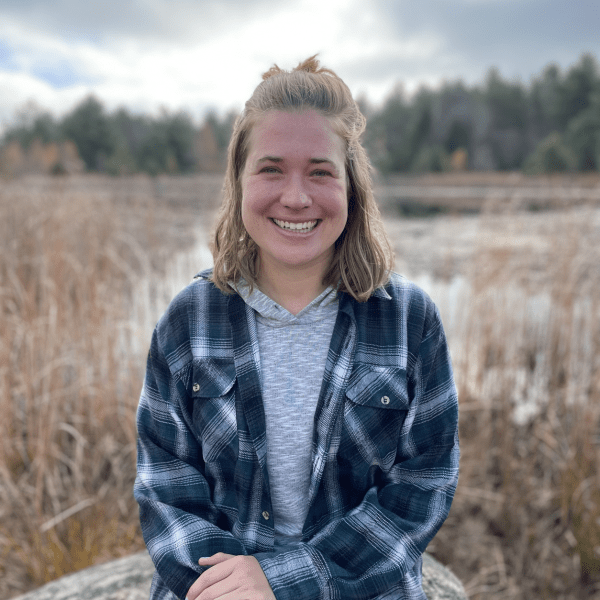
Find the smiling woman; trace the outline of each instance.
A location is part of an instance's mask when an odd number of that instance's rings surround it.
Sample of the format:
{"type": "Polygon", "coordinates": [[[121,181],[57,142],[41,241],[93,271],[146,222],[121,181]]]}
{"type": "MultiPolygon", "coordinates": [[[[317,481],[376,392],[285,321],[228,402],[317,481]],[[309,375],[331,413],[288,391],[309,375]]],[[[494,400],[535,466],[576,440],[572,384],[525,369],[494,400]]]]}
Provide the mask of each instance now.
{"type": "MultiPolygon", "coordinates": [[[[314,252],[317,244],[330,243],[318,255],[323,272],[319,273],[314,263],[312,273],[319,283],[303,295],[307,301],[323,285],[338,286],[359,301],[367,300],[375,289],[387,281],[393,262],[392,253],[373,194],[369,162],[360,141],[366,122],[345,83],[330,70],[321,68],[313,56],[289,74],[275,67],[266,73],[236,123],[229,148],[229,157],[225,183],[225,194],[214,237],[215,268],[211,278],[223,293],[231,293],[230,283],[244,279],[252,288],[261,278],[269,280],[269,254],[248,230],[249,209],[257,204],[252,190],[269,185],[269,201],[263,196],[261,204],[269,203],[270,216],[293,224],[318,220],[310,239],[314,252]],[[332,195],[345,197],[334,218],[318,219],[317,214],[324,214],[337,204],[331,202],[332,195]],[[274,194],[279,196],[275,213],[274,194]],[[320,200],[315,201],[317,189],[320,200]]],[[[306,289],[306,269],[296,269],[294,273],[280,270],[282,288],[295,298],[306,289]],[[296,281],[293,291],[288,287],[296,281]]],[[[309,240],[286,237],[286,246],[290,253],[309,248],[309,240]]],[[[272,242],[278,239],[273,229],[272,242]]]]}
{"type": "Polygon", "coordinates": [[[422,553],[448,515],[458,478],[458,404],[446,340],[436,307],[424,292],[391,270],[392,253],[373,196],[368,160],[359,140],[366,123],[346,85],[312,56],[290,73],[275,67],[266,73],[236,123],[230,144],[223,203],[216,225],[213,248],[214,268],[203,272],[175,298],[155,329],[138,411],[138,472],[135,489],[145,541],[156,567],[151,592],[151,600],[308,600],[329,597],[362,600],[426,600],[422,585],[422,553]]]}
{"type": "Polygon", "coordinates": [[[270,111],[252,130],[247,161],[242,177],[242,221],[249,236],[259,248],[259,266],[260,289],[295,315],[326,288],[323,278],[332,260],[335,243],[343,232],[347,221],[347,190],[344,141],[335,132],[328,118],[315,111],[294,112],[270,111]]]}

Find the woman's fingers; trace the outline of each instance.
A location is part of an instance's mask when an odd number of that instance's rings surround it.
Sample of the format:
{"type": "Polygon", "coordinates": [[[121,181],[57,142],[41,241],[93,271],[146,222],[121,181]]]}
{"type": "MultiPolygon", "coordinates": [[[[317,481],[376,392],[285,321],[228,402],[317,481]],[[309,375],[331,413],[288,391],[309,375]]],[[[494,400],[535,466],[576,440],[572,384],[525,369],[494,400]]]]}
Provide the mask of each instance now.
{"type": "Polygon", "coordinates": [[[234,557],[235,555],[228,554],[220,552],[208,557],[202,557],[197,561],[201,566],[206,565],[213,565],[218,564],[227,560],[234,557]]]}

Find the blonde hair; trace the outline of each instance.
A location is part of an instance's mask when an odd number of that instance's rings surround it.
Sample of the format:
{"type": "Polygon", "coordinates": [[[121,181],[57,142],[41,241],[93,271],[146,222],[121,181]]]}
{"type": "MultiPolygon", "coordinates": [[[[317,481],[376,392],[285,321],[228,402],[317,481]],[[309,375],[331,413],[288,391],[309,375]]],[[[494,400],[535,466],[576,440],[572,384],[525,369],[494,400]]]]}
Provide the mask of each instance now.
{"type": "Polygon", "coordinates": [[[315,55],[302,62],[293,71],[284,71],[275,65],[267,71],[235,123],[228,150],[228,159],[224,187],[224,198],[218,215],[211,248],[214,261],[212,280],[225,294],[233,292],[228,282],[237,283],[242,277],[252,286],[258,282],[258,247],[244,228],[241,211],[242,197],[241,179],[248,154],[250,132],[261,117],[270,110],[291,111],[315,110],[330,118],[335,130],[345,142],[346,148],[345,166],[348,179],[348,218],[344,230],[336,242],[332,262],[322,281],[326,285],[340,286],[338,290],[350,293],[357,301],[366,301],[377,288],[387,283],[393,264],[393,255],[373,193],[369,161],[359,139],[366,126],[366,121],[346,84],[332,70],[320,67],[315,55]]]}

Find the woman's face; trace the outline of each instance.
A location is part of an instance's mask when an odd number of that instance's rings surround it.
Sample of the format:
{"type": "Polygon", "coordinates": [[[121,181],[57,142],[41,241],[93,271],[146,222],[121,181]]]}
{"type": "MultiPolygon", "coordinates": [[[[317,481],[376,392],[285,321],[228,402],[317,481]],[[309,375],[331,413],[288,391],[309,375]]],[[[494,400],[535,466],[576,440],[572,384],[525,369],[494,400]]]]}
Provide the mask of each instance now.
{"type": "Polygon", "coordinates": [[[277,269],[313,267],[324,274],[331,262],[335,242],[344,230],[348,217],[347,178],[345,167],[345,142],[334,130],[329,119],[316,111],[311,110],[300,112],[270,111],[254,126],[250,134],[248,155],[241,179],[242,193],[242,219],[247,232],[259,248],[261,274],[265,268],[276,273],[277,269]]]}

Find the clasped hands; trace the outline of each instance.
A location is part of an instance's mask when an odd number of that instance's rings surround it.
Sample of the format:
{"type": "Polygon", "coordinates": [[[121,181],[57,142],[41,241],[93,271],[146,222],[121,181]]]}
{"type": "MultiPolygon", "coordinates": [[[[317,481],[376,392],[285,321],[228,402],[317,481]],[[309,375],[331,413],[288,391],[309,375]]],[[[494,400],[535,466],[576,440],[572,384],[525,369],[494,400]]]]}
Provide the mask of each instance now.
{"type": "Polygon", "coordinates": [[[219,552],[210,557],[202,558],[198,561],[201,566],[211,566],[193,584],[187,592],[186,600],[276,600],[269,583],[258,561],[254,556],[234,555],[219,552]]]}

